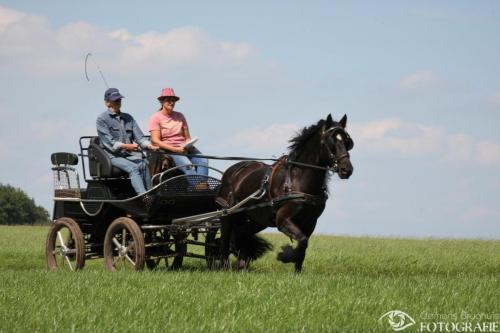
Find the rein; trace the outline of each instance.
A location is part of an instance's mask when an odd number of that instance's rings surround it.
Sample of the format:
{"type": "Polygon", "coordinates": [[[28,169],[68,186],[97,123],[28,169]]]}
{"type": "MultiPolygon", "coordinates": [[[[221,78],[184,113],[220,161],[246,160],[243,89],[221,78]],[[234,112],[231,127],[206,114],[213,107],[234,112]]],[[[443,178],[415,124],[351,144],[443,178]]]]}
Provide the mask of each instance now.
{"type": "MultiPolygon", "coordinates": [[[[315,164],[306,163],[290,160],[285,161],[289,164],[305,167],[322,170],[328,171],[337,172],[338,168],[338,164],[342,159],[350,157],[348,151],[344,154],[335,158],[335,154],[331,150],[329,146],[325,142],[325,137],[327,133],[333,132],[333,134],[337,132],[345,132],[344,128],[337,126],[329,128],[326,131],[323,127],[321,138],[321,146],[326,148],[330,158],[333,160],[332,166],[322,166],[315,164]]],[[[277,162],[283,159],[284,155],[280,158],[259,158],[251,157],[229,156],[221,156],[198,154],[181,154],[170,152],[163,150],[150,152],[153,154],[160,154],[179,155],[189,157],[197,157],[215,160],[254,161],[270,161],[277,162]]]]}
{"type": "MultiPolygon", "coordinates": [[[[221,156],[198,154],[180,154],[171,152],[163,151],[153,151],[152,154],[160,154],[177,155],[189,157],[197,157],[209,159],[214,160],[219,160],[250,161],[270,161],[277,162],[281,159],[277,158],[259,158],[249,157],[227,156],[221,156]]],[[[311,164],[293,161],[288,161],[288,163],[306,167],[330,171],[336,171],[331,167],[325,167],[314,164],[311,164]]],[[[287,156],[286,154],[282,156],[287,156]]]]}

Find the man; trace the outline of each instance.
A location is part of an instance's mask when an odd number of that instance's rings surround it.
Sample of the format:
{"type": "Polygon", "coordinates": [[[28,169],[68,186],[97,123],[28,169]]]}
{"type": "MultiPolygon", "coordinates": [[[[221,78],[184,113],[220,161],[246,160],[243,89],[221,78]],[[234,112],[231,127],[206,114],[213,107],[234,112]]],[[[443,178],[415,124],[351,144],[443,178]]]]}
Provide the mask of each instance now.
{"type": "Polygon", "coordinates": [[[141,194],[147,191],[151,186],[151,178],[146,160],[144,159],[139,147],[143,149],[158,150],[158,147],[153,146],[150,141],[146,138],[134,119],[130,114],[121,112],[122,95],[117,88],[110,88],[105,91],[104,98],[105,104],[108,109],[99,115],[96,122],[97,130],[101,145],[111,159],[111,164],[116,167],[128,173],[133,187],[137,194],[141,194]]]}

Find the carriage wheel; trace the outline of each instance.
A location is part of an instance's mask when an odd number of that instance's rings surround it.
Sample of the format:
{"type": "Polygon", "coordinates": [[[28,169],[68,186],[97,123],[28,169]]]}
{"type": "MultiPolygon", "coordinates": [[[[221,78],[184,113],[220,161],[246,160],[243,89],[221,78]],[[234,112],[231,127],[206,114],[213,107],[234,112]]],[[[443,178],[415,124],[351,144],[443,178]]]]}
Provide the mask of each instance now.
{"type": "MultiPolygon", "coordinates": [[[[184,254],[187,250],[187,244],[181,242],[177,242],[174,246],[174,250],[176,254],[170,266],[169,263],[168,258],[164,258],[165,263],[165,267],[172,269],[179,269],[182,267],[184,254]]],[[[151,270],[153,270],[157,268],[161,261],[161,259],[146,259],[145,262],[147,268],[151,270]]]]}
{"type": "Polygon", "coordinates": [[[221,237],[217,238],[218,230],[211,229],[206,233],[205,244],[206,244],[205,249],[205,253],[207,265],[209,269],[216,269],[220,267],[220,238],[221,237]],[[215,247],[208,245],[215,245],[215,247]]]}
{"type": "Polygon", "coordinates": [[[64,270],[75,271],[80,270],[84,267],[85,259],[85,244],[83,235],[79,226],[73,219],[64,217],[56,220],[49,230],[49,231],[46,243],[46,255],[48,268],[51,270],[64,270]]]}
{"type": "MultiPolygon", "coordinates": [[[[159,251],[155,250],[149,253],[146,250],[146,255],[145,264],[148,269],[152,270],[156,269],[162,260],[164,260],[166,268],[177,269],[182,267],[183,258],[185,253],[187,249],[187,246],[183,240],[186,236],[185,233],[175,235],[173,236],[167,232],[164,234],[162,234],[155,239],[163,242],[167,242],[173,241],[173,244],[166,245],[161,247],[159,251]],[[169,262],[168,257],[151,259],[151,257],[154,257],[158,252],[163,255],[171,255],[175,253],[177,256],[173,256],[173,260],[172,265],[169,266],[169,262]]],[[[154,235],[146,234],[145,237],[145,244],[149,242],[154,242],[154,235]]]]}
{"type": "MultiPolygon", "coordinates": [[[[155,250],[153,253],[148,253],[146,250],[146,254],[145,265],[148,269],[152,270],[156,269],[162,259],[161,258],[157,258],[153,259],[150,258],[152,254],[154,255],[157,254],[155,250]]],[[[158,236],[156,231],[153,231],[153,232],[145,234],[145,244],[152,243],[156,241],[164,241],[164,236],[162,232],[158,236]]]]}
{"type": "Polygon", "coordinates": [[[145,260],[145,254],[144,237],[142,232],[136,222],[129,218],[125,217],[121,217],[114,220],[109,227],[106,233],[104,241],[104,256],[106,268],[111,271],[122,270],[141,270],[144,268],[145,260]]]}

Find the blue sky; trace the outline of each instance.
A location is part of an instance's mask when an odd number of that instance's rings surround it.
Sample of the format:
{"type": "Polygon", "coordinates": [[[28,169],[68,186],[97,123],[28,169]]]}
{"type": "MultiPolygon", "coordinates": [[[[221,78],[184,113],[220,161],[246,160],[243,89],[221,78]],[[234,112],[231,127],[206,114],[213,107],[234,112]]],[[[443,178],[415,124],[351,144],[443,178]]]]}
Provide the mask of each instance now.
{"type": "MultiPolygon", "coordinates": [[[[122,109],[133,114],[146,132],[148,119],[158,106],[155,98],[163,87],[172,86],[181,97],[176,109],[187,116],[193,134],[201,138],[198,146],[204,153],[264,157],[286,153],[287,141],[295,131],[331,114],[338,120],[344,113],[348,115],[348,128],[356,144],[351,157],[355,170],[352,178],[344,182],[334,176],[330,184],[331,197],[317,227],[319,233],[353,235],[424,237],[500,238],[500,211],[498,196],[500,189],[500,3],[496,1],[311,1],[240,1],[185,2],[161,1],[104,1],[69,2],[65,1],[0,1],[0,150],[0,182],[20,186],[50,211],[52,190],[49,155],[56,150],[77,152],[79,135],[95,134],[95,118],[103,109],[102,95],[105,88],[95,68],[89,69],[90,82],[85,81],[84,56],[91,51],[111,86],[117,86],[126,97],[122,109]]],[[[228,164],[214,163],[222,169],[228,164]]]]}

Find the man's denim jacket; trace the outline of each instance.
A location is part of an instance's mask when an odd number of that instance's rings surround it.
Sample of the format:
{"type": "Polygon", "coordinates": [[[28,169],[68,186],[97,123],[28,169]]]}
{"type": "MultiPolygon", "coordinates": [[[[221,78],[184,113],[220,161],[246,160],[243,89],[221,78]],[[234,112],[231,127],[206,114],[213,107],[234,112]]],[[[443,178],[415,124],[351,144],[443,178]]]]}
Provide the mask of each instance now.
{"type": "Polygon", "coordinates": [[[142,158],[142,154],[139,152],[132,152],[121,149],[122,145],[136,142],[141,148],[146,149],[151,143],[144,135],[133,117],[129,114],[122,112],[118,115],[108,110],[99,115],[96,121],[97,130],[101,145],[108,154],[110,158],[117,157],[124,157],[130,159],[138,159],[142,158]]]}

